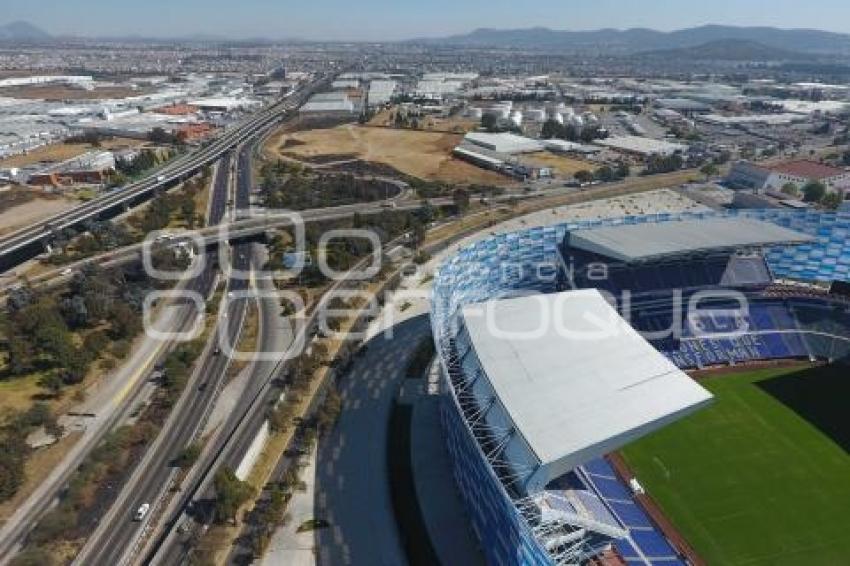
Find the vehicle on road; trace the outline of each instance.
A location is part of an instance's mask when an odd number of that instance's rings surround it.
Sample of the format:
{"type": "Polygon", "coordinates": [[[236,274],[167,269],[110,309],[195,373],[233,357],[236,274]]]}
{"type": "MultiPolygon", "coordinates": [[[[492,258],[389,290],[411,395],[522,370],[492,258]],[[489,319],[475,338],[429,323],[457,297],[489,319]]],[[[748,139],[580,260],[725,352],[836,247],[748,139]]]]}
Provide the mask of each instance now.
{"type": "Polygon", "coordinates": [[[150,509],[150,503],[143,503],[136,512],[134,517],[134,521],[141,521],[145,518],[148,513],[150,509]]]}

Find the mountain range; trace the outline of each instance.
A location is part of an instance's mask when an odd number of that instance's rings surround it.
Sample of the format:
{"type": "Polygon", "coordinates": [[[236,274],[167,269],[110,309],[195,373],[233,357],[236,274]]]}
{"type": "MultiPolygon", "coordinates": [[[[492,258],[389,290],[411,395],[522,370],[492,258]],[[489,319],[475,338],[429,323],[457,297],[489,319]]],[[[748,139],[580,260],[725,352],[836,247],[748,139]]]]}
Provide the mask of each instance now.
{"type": "Polygon", "coordinates": [[[505,29],[505,30],[482,28],[466,34],[436,39],[420,40],[424,42],[469,47],[510,47],[530,49],[561,50],[596,49],[611,52],[651,51],[697,47],[708,43],[732,40],[754,42],[770,48],[813,53],[850,53],[850,35],[809,29],[782,29],[770,27],[742,27],[715,25],[708,25],[699,27],[666,32],[643,28],[621,29],[605,29],[586,31],[564,31],[545,28],[505,29]]]}
{"type": "MultiPolygon", "coordinates": [[[[590,51],[622,55],[634,54],[685,58],[727,60],[780,60],[791,61],[804,59],[803,54],[839,54],[850,55],[850,35],[810,29],[782,29],[771,27],[741,27],[716,25],[704,26],[667,32],[643,28],[579,31],[557,30],[542,27],[518,29],[499,29],[481,28],[466,34],[440,38],[409,40],[410,43],[472,47],[516,48],[551,51],[590,51]]],[[[0,26],[0,42],[48,42],[58,39],[30,22],[16,21],[0,26]]],[[[181,41],[230,42],[225,36],[196,34],[172,39],[181,41]]],[[[254,42],[272,42],[273,40],[255,39],[254,42]]]]}
{"type": "Polygon", "coordinates": [[[43,30],[28,22],[22,21],[15,21],[4,25],[0,25],[0,41],[47,41],[51,39],[51,35],[43,30]]]}
{"type": "Polygon", "coordinates": [[[697,46],[642,52],[637,55],[644,60],[653,59],[671,61],[705,61],[728,62],[797,62],[812,61],[818,57],[812,53],[806,53],[773,47],[755,41],[739,39],[725,39],[708,42],[697,46]]]}

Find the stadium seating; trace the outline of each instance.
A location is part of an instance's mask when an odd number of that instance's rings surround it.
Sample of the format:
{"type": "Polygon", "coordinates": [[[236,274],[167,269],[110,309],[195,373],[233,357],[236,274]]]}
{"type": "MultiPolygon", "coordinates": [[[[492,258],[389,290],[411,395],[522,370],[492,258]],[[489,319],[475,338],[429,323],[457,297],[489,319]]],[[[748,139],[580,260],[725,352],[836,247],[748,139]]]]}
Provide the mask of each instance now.
{"type": "Polygon", "coordinates": [[[579,477],[599,494],[607,507],[629,531],[629,538],[615,541],[614,546],[628,564],[645,564],[640,558],[641,554],[649,559],[652,565],[684,565],[673,548],[660,531],[655,527],[641,507],[637,504],[628,488],[619,480],[610,464],[604,459],[596,459],[582,466],[578,471],[579,477]]]}

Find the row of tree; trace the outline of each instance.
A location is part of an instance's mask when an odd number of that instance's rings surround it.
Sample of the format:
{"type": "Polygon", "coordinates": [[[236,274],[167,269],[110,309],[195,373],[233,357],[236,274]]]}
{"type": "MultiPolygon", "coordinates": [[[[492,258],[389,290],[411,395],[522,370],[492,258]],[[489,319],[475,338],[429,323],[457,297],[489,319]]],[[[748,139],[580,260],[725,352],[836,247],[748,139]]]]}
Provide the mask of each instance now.
{"type": "Polygon", "coordinates": [[[0,501],[5,501],[14,496],[25,480],[25,465],[31,450],[25,439],[33,431],[43,426],[47,433],[57,437],[62,435],[62,428],[46,403],[38,402],[26,411],[10,417],[0,430],[0,490],[0,501]]]}
{"type": "Polygon", "coordinates": [[[607,138],[608,134],[605,130],[598,126],[592,125],[586,125],[580,128],[570,123],[563,124],[555,120],[547,120],[543,125],[541,133],[541,137],[545,139],[561,139],[573,142],[589,143],[595,140],[607,138]]]}
{"type": "Polygon", "coordinates": [[[823,183],[816,181],[812,181],[803,186],[801,190],[795,183],[786,183],[781,189],[783,193],[796,198],[802,197],[804,202],[813,204],[817,204],[829,210],[835,210],[839,208],[843,201],[842,195],[837,192],[831,192],[823,183]]]}
{"type": "Polygon", "coordinates": [[[627,178],[630,174],[630,167],[625,161],[619,161],[614,166],[604,165],[592,172],[587,170],[580,170],[573,175],[576,181],[583,184],[595,181],[604,182],[611,182],[621,180],[627,178]]]}
{"type": "Polygon", "coordinates": [[[359,178],[349,174],[316,174],[300,169],[295,169],[281,161],[264,164],[260,172],[260,189],[265,205],[269,208],[277,209],[298,210],[335,206],[380,200],[392,195],[397,189],[385,181],[359,178]]]}
{"type": "Polygon", "coordinates": [[[137,280],[131,280],[129,270],[104,270],[96,266],[89,266],[76,275],[65,293],[58,295],[35,291],[26,285],[12,292],[7,302],[7,311],[0,322],[6,341],[7,363],[2,378],[10,379],[39,372],[41,385],[56,395],[66,385],[80,383],[94,362],[101,358],[114,344],[128,341],[141,330],[140,311],[148,285],[145,277],[134,274],[137,280]]]}

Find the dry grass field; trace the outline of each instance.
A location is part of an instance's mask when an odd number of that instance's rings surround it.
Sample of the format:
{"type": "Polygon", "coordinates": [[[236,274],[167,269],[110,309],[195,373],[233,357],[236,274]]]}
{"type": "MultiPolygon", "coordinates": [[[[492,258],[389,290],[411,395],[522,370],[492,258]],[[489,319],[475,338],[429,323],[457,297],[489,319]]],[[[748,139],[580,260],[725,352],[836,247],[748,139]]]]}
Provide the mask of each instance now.
{"type": "Polygon", "coordinates": [[[403,173],[426,180],[454,183],[487,184],[499,186],[508,186],[514,184],[511,179],[491,171],[484,170],[462,161],[453,158],[451,154],[453,148],[460,143],[462,135],[420,131],[344,125],[335,128],[313,130],[272,136],[266,148],[267,155],[284,153],[293,157],[308,160],[324,156],[338,156],[385,164],[403,173]]]}
{"type": "Polygon", "coordinates": [[[32,224],[50,216],[64,211],[76,205],[79,201],[56,195],[47,195],[39,192],[22,189],[13,189],[9,192],[0,194],[0,235],[11,232],[18,228],[32,224]]]}
{"type": "Polygon", "coordinates": [[[556,175],[564,177],[571,177],[577,172],[582,170],[593,171],[600,166],[594,163],[571,157],[553,154],[548,152],[539,152],[537,153],[527,154],[522,157],[523,161],[542,167],[549,167],[553,169],[556,175]]]}

